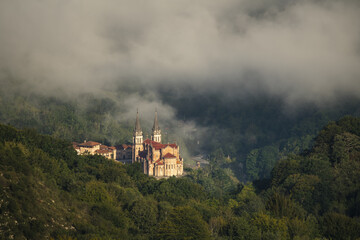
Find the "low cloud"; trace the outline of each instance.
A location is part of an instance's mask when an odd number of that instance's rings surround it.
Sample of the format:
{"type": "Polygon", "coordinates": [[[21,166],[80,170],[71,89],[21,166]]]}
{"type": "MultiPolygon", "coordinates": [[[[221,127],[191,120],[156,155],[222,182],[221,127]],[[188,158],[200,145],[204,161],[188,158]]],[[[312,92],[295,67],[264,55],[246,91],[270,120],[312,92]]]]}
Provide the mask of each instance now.
{"type": "MultiPolygon", "coordinates": [[[[211,0],[189,1],[169,1],[161,0],[136,2],[132,1],[58,0],[47,1],[33,0],[6,0],[0,2],[0,71],[25,82],[31,91],[44,94],[57,94],[61,92],[72,96],[85,92],[97,93],[100,88],[110,91],[119,86],[134,94],[130,98],[140,100],[137,88],[123,88],[136,82],[140,88],[154,95],[149,107],[170,108],[156,98],[157,90],[164,85],[175,88],[180,84],[188,84],[202,92],[227,92],[230,97],[261,91],[281,97],[290,104],[306,101],[319,104],[336,99],[338,95],[360,95],[360,9],[357,1],[307,0],[303,1],[279,0],[264,1],[236,0],[215,1],[211,0]]],[[[147,103],[141,101],[140,106],[147,103]]]]}

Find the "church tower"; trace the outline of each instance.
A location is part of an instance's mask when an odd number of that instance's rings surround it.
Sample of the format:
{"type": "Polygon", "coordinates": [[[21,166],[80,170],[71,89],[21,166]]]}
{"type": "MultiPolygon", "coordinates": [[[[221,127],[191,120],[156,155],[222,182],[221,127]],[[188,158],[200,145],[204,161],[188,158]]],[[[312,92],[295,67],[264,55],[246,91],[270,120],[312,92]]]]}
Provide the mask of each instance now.
{"type": "Polygon", "coordinates": [[[157,109],[155,112],[154,126],[153,124],[152,133],[151,140],[153,140],[153,141],[161,143],[161,131],[159,127],[157,115],[157,109]]]}
{"type": "Polygon", "coordinates": [[[139,152],[143,151],[143,133],[140,125],[139,114],[137,110],[136,122],[135,125],[133,140],[133,150],[132,159],[132,163],[140,161],[139,160],[139,152]]]}

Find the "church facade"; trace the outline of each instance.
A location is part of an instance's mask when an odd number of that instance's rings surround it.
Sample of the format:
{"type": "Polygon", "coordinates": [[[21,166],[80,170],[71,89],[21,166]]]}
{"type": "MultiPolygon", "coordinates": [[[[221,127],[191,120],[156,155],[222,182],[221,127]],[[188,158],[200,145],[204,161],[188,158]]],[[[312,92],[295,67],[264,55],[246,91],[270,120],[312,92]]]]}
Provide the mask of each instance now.
{"type": "Polygon", "coordinates": [[[181,176],[183,173],[183,160],[180,155],[180,150],[178,145],[174,143],[170,144],[162,144],[161,137],[161,130],[158,123],[157,112],[156,110],[155,115],[154,124],[152,130],[151,139],[143,140],[143,133],[141,128],[139,116],[138,111],[137,113],[134,132],[133,140],[132,153],[132,163],[138,162],[142,164],[144,173],[150,176],[160,177],[181,176]]]}

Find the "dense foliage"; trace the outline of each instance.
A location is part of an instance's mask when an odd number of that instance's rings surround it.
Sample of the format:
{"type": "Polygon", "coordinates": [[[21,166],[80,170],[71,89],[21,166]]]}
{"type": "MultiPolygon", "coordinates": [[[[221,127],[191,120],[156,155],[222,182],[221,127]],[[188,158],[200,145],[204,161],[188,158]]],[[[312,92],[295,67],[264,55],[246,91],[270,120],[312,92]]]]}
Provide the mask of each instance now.
{"type": "Polygon", "coordinates": [[[157,180],[141,173],[139,164],[123,165],[98,156],[77,156],[69,142],[48,136],[40,135],[32,130],[24,130],[20,131],[8,126],[0,125],[0,185],[1,189],[0,228],[2,239],[133,239],[332,239],[356,239],[360,237],[360,118],[346,117],[337,122],[332,122],[323,129],[316,139],[313,149],[302,155],[291,155],[278,162],[273,170],[269,180],[257,181],[243,185],[235,179],[230,170],[222,167],[232,161],[219,150],[211,153],[209,167],[189,170],[188,175],[182,178],[173,178],[157,180]]]}

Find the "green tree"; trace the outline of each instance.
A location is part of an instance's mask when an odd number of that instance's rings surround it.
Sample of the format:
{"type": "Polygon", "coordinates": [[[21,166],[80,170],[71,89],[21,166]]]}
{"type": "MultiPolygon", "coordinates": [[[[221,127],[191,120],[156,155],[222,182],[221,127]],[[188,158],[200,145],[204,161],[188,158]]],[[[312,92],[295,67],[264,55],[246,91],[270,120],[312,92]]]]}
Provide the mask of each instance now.
{"type": "Polygon", "coordinates": [[[327,213],[323,218],[323,220],[322,225],[325,236],[331,239],[347,240],[350,239],[358,239],[360,236],[360,222],[355,219],[353,219],[347,216],[337,213],[327,213]]]}
{"type": "Polygon", "coordinates": [[[167,239],[180,240],[184,239],[195,240],[199,240],[203,239],[205,240],[210,238],[210,233],[208,225],[197,211],[190,207],[176,207],[170,215],[168,219],[160,223],[157,229],[155,236],[156,239],[167,239]]]}
{"type": "Polygon", "coordinates": [[[247,215],[251,215],[260,211],[264,210],[264,204],[261,198],[255,193],[255,189],[251,183],[244,186],[239,194],[237,194],[235,199],[230,199],[229,201],[229,205],[234,211],[238,216],[249,214],[247,215]]]}
{"type": "Polygon", "coordinates": [[[246,170],[249,179],[258,179],[259,177],[258,159],[259,157],[259,149],[254,149],[247,155],[246,160],[246,170]]]}
{"type": "Polygon", "coordinates": [[[258,213],[252,220],[252,224],[256,225],[255,226],[261,230],[261,239],[267,240],[274,239],[280,239],[278,240],[284,239],[284,240],[289,238],[288,228],[287,224],[287,220],[284,218],[279,219],[275,218],[263,213],[258,213]]]}
{"type": "Polygon", "coordinates": [[[134,202],[130,209],[130,215],[134,222],[140,232],[148,233],[151,231],[152,227],[156,225],[157,221],[157,213],[158,209],[157,206],[157,202],[150,198],[142,198],[134,202]]]}
{"type": "Polygon", "coordinates": [[[231,217],[233,218],[227,220],[227,225],[225,226],[224,233],[226,233],[225,238],[227,237],[231,239],[238,240],[254,240],[261,239],[262,234],[260,229],[259,229],[246,218],[242,217],[231,217]]]}

